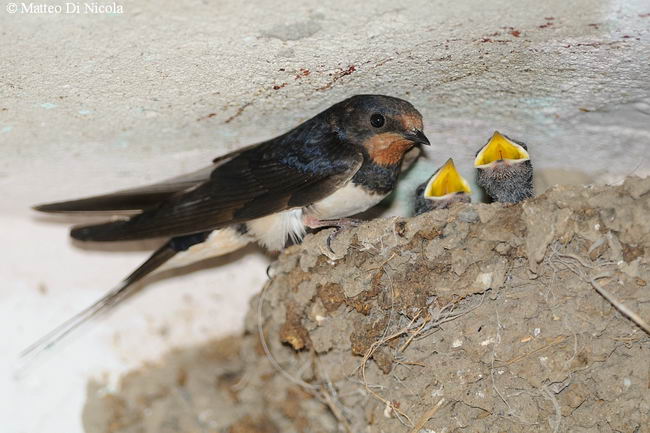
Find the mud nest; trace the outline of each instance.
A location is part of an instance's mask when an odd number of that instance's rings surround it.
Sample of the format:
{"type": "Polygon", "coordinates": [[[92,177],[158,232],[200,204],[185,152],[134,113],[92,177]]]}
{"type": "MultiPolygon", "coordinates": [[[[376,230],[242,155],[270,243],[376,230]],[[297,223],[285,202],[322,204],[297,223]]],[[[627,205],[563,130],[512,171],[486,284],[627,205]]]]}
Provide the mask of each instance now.
{"type": "Polygon", "coordinates": [[[329,252],[325,241],[328,231],[307,237],[303,244],[287,249],[271,267],[271,278],[251,304],[243,335],[173,352],[155,365],[147,365],[124,377],[118,392],[107,392],[102,383],[90,383],[83,421],[88,432],[227,432],[231,433],[382,432],[650,432],[650,335],[643,329],[650,316],[650,179],[629,178],[621,187],[558,187],[520,205],[459,205],[413,218],[378,219],[336,237],[329,252]]]}

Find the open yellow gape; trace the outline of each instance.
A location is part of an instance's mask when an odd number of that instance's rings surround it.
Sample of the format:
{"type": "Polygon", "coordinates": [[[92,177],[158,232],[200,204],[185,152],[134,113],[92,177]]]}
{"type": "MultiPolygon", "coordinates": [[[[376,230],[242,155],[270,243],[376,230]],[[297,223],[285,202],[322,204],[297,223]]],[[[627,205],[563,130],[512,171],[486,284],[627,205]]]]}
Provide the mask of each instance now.
{"type": "Polygon", "coordinates": [[[431,179],[427,185],[423,197],[431,199],[442,198],[450,194],[461,192],[472,193],[468,183],[458,172],[451,158],[450,158],[431,179]]]}
{"type": "Polygon", "coordinates": [[[486,166],[496,161],[504,160],[505,161],[523,161],[529,159],[529,154],[522,146],[512,141],[497,131],[495,131],[489,142],[485,145],[477,155],[474,163],[475,167],[486,166]]]}

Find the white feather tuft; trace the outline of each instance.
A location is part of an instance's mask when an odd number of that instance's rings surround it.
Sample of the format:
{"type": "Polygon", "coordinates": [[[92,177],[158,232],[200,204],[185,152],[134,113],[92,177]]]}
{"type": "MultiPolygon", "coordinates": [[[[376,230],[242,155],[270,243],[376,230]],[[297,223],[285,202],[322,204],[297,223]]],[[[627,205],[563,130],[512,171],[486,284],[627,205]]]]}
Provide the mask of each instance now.
{"type": "Polygon", "coordinates": [[[250,221],[248,225],[250,232],[257,241],[263,246],[270,250],[279,250],[283,248],[288,238],[295,242],[300,242],[306,233],[305,227],[302,221],[302,209],[292,209],[250,221]]]}

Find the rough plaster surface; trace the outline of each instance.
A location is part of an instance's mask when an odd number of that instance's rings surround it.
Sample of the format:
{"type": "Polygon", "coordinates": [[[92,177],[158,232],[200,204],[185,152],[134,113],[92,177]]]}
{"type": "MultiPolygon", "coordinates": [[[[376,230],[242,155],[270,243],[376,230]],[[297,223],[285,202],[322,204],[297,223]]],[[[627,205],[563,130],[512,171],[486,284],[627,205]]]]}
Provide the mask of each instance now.
{"type": "Polygon", "coordinates": [[[650,64],[650,5],[641,0],[480,2],[476,1],[377,1],[367,4],[307,2],[302,3],[169,1],[124,3],[124,14],[98,15],[8,14],[5,0],[0,8],[0,203],[0,242],[11,247],[0,252],[5,288],[2,293],[1,316],[12,337],[2,341],[3,388],[9,431],[35,431],[44,425],[72,433],[80,430],[80,409],[85,378],[130,367],[146,359],[155,359],[165,345],[182,344],[236,329],[243,314],[242,302],[258,288],[268,259],[256,253],[213,271],[161,281],[95,328],[102,338],[89,331],[19,382],[11,376],[16,351],[112,286],[146,256],[142,244],[113,248],[71,245],[61,220],[33,216],[27,208],[35,203],[90,194],[160,179],[205,165],[209,159],[228,150],[278,134],[346,96],[364,92],[385,93],[410,99],[424,115],[426,132],[432,142],[431,160],[421,162],[402,185],[404,195],[451,155],[469,177],[472,155],[495,128],[529,143],[539,177],[546,182],[620,181],[626,173],[649,174],[650,64]],[[156,331],[145,324],[148,314],[176,336],[154,345],[156,331]],[[178,323],[186,318],[192,327],[197,316],[207,333],[186,333],[178,323]],[[197,305],[190,316],[175,312],[189,293],[197,305]],[[234,288],[218,292],[219,302],[209,301],[219,280],[234,288]],[[128,336],[116,346],[114,335],[128,336]]]}

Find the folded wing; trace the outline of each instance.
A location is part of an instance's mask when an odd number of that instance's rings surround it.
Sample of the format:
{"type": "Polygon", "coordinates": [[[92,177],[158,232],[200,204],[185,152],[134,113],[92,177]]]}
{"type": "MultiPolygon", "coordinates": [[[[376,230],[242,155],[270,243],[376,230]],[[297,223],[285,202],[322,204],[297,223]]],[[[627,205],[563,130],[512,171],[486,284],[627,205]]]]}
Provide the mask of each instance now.
{"type": "Polygon", "coordinates": [[[34,209],[42,212],[55,213],[83,212],[140,211],[157,205],[176,193],[190,189],[208,180],[215,167],[211,166],[195,172],[163,181],[158,183],[141,187],[123,190],[108,194],[68,201],[44,204],[35,206],[34,209]]]}
{"type": "Polygon", "coordinates": [[[308,205],[330,194],[349,180],[361,165],[363,157],[358,148],[342,141],[334,134],[316,136],[312,135],[309,140],[292,140],[290,136],[263,143],[255,147],[246,149],[225,161],[219,160],[220,164],[211,172],[209,179],[177,192],[165,191],[169,195],[154,207],[144,207],[143,212],[125,220],[114,221],[103,224],[73,228],[71,234],[74,238],[86,241],[114,241],[140,239],[164,236],[175,236],[215,229],[229,224],[243,222],[284,210],[308,205]]]}

